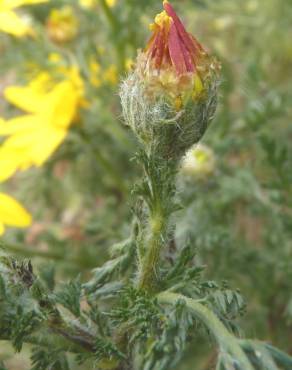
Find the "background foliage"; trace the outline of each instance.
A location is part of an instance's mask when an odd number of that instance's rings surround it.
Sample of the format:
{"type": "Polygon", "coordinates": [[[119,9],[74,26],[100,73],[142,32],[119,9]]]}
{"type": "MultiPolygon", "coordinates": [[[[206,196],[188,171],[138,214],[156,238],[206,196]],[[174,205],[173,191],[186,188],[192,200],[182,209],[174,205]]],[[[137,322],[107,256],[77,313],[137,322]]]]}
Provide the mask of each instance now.
{"type": "MultiPolygon", "coordinates": [[[[183,16],[189,29],[221,60],[223,66],[220,103],[216,118],[203,141],[214,152],[215,164],[211,174],[201,177],[180,176],[180,198],[188,209],[180,214],[177,239],[187,239],[196,247],[198,264],[206,265],[205,278],[219,282],[228,289],[226,281],[234,288],[238,288],[247,301],[247,312],[240,320],[247,336],[268,341],[286,351],[291,353],[292,294],[292,187],[291,109],[292,7],[290,0],[256,0],[242,1],[220,0],[199,0],[195,1],[177,1],[173,3],[183,16]]],[[[77,2],[57,0],[21,10],[33,18],[37,36],[33,38],[17,39],[4,34],[0,35],[0,57],[1,86],[24,83],[38,70],[47,69],[54,75],[57,66],[51,53],[58,53],[66,62],[73,61],[79,65],[86,88],[87,107],[81,110],[78,122],[72,126],[65,142],[43,167],[18,174],[0,188],[19,198],[33,216],[34,222],[27,231],[8,230],[1,243],[6,251],[16,255],[29,257],[52,288],[56,282],[67,281],[78,274],[83,282],[91,276],[91,269],[101,265],[109,255],[109,246],[130,236],[131,204],[133,183],[142,176],[133,159],[138,147],[130,132],[123,126],[117,93],[119,80],[125,73],[138,48],[145,44],[148,34],[148,25],[161,7],[160,1],[118,0],[114,7],[109,7],[101,0],[92,8],[86,9],[77,2]],[[50,39],[47,21],[49,11],[65,6],[71,6],[76,21],[74,38],[66,42],[57,43],[50,39]]],[[[189,346],[183,361],[177,366],[178,370],[193,368],[211,369],[213,359],[197,336],[189,346]]],[[[0,357],[9,369],[28,369],[30,365],[26,350],[15,356],[9,344],[1,342],[0,357]]],[[[2,116],[15,115],[14,109],[2,98],[0,107],[2,116]]],[[[34,353],[35,369],[45,368],[38,364],[39,353],[34,353]]],[[[35,323],[42,318],[23,318],[35,323]]],[[[54,354],[60,364],[64,359],[54,354]]],[[[78,282],[69,289],[78,289],[78,282]]],[[[65,367],[55,364],[56,369],[65,367]]]]}

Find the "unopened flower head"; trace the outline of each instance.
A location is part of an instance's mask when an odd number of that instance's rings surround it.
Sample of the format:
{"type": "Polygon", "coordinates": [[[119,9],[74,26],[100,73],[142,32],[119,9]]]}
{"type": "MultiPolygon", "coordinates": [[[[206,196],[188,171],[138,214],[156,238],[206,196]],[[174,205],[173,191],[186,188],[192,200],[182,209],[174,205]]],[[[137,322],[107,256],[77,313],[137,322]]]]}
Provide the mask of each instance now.
{"type": "Polygon", "coordinates": [[[145,50],[138,56],[137,67],[142,76],[146,79],[149,86],[149,92],[154,94],[161,93],[167,94],[172,99],[178,110],[188,98],[197,99],[203,96],[208,80],[218,67],[218,65],[207,53],[194,36],[187,32],[183,24],[168,1],[163,1],[164,10],[156,16],[154,23],[149,26],[153,33],[145,50]]]}
{"type": "Polygon", "coordinates": [[[121,99],[126,122],[144,143],[152,142],[158,138],[160,130],[159,145],[168,157],[174,156],[179,157],[192,145],[200,140],[213,116],[217,105],[217,90],[220,66],[218,62],[211,56],[207,52],[194,36],[187,32],[182,22],[177,15],[173,7],[168,1],[163,1],[164,10],[155,17],[154,23],[150,25],[152,35],[144,50],[138,54],[134,70],[124,82],[121,88],[121,99]]]}

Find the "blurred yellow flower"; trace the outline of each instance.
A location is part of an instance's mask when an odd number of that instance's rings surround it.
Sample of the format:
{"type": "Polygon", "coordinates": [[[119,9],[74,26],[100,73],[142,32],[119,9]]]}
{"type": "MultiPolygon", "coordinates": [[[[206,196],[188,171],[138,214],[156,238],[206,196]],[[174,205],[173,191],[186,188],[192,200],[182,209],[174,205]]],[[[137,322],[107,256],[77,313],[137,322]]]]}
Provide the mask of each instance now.
{"type": "Polygon", "coordinates": [[[110,65],[110,66],[103,71],[103,77],[104,81],[113,85],[116,85],[118,82],[118,74],[117,67],[113,64],[110,65]]]}
{"type": "Polygon", "coordinates": [[[91,58],[89,62],[89,80],[92,85],[98,88],[99,87],[103,84],[107,84],[116,85],[118,82],[118,72],[117,68],[114,64],[110,64],[106,69],[102,69],[101,65],[93,58],[91,58]]]}
{"type": "Polygon", "coordinates": [[[186,154],[182,162],[182,166],[181,167],[182,173],[193,177],[202,178],[207,177],[213,173],[215,169],[215,157],[212,149],[207,146],[203,144],[197,144],[189,150],[186,154]]]}
{"type": "Polygon", "coordinates": [[[251,0],[247,2],[246,7],[247,11],[252,12],[256,11],[259,7],[259,3],[258,0],[251,0]]]}
{"type": "Polygon", "coordinates": [[[50,0],[0,0],[0,31],[5,32],[12,35],[17,37],[21,37],[26,35],[33,34],[33,31],[28,23],[27,23],[25,18],[20,17],[14,10],[19,7],[23,5],[29,5],[48,2],[50,0]]]}
{"type": "Polygon", "coordinates": [[[96,4],[96,0],[79,0],[79,5],[84,8],[87,9],[92,9],[96,4]]]}
{"type": "Polygon", "coordinates": [[[49,62],[54,63],[52,64],[57,64],[61,62],[62,62],[62,57],[59,53],[53,52],[49,54],[48,57],[49,62]]]}
{"type": "Polygon", "coordinates": [[[3,193],[0,193],[0,235],[4,235],[3,234],[5,230],[5,225],[19,227],[28,227],[31,223],[31,216],[16,200],[9,196],[3,193]]]}
{"type": "Polygon", "coordinates": [[[134,66],[134,62],[133,59],[129,58],[128,57],[125,61],[125,67],[126,71],[130,71],[132,70],[134,66]]]}
{"type": "Polygon", "coordinates": [[[7,136],[6,140],[0,145],[0,181],[3,181],[10,177],[18,170],[25,170],[32,166],[41,166],[52,154],[64,140],[67,134],[69,127],[75,118],[83,98],[83,83],[78,71],[77,67],[73,67],[65,73],[65,77],[62,81],[57,83],[53,81],[47,73],[42,73],[38,76],[27,86],[22,87],[16,86],[12,86],[5,89],[4,94],[6,99],[19,108],[28,113],[5,121],[0,121],[0,136],[7,136]]]}
{"type": "Polygon", "coordinates": [[[214,26],[215,30],[220,31],[222,31],[228,29],[234,24],[234,20],[230,15],[226,15],[226,16],[217,17],[214,21],[214,26]]]}
{"type": "Polygon", "coordinates": [[[100,56],[103,56],[105,54],[106,50],[104,46],[100,45],[97,46],[97,51],[100,56]]]}
{"type": "Polygon", "coordinates": [[[47,22],[47,31],[49,36],[51,40],[57,43],[62,43],[70,41],[76,37],[78,30],[79,23],[77,18],[71,6],[65,6],[59,9],[52,9],[49,15],[47,22]]]}
{"type": "Polygon", "coordinates": [[[100,74],[101,70],[101,67],[99,63],[94,60],[91,60],[89,64],[89,69],[90,75],[89,80],[92,85],[97,88],[101,86],[102,82],[100,74]]]}
{"type": "MultiPolygon", "coordinates": [[[[79,2],[80,6],[86,9],[91,9],[98,4],[96,0],[79,0],[79,2]]],[[[110,7],[114,7],[116,4],[117,0],[106,0],[106,4],[110,7]]]]}
{"type": "Polygon", "coordinates": [[[106,0],[107,5],[111,7],[114,7],[116,5],[117,1],[118,0],[106,0]]]}

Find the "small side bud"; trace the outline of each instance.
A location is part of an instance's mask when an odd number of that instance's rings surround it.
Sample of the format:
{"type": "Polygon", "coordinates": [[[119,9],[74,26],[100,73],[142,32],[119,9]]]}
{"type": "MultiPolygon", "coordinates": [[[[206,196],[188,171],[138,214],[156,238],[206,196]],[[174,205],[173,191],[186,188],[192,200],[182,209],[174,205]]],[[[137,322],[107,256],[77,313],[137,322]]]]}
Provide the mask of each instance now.
{"type": "Polygon", "coordinates": [[[209,55],[195,38],[185,30],[184,26],[168,1],[163,1],[164,11],[156,16],[154,23],[149,26],[153,33],[145,49],[138,54],[134,70],[121,85],[121,101],[126,124],[130,126],[142,143],[166,158],[180,158],[186,150],[201,139],[214,115],[217,104],[217,90],[220,66],[216,60],[209,55]]]}
{"type": "Polygon", "coordinates": [[[181,166],[181,175],[188,178],[193,179],[206,179],[214,174],[216,165],[216,161],[214,153],[212,149],[207,146],[200,143],[195,145],[195,146],[188,150],[182,161],[181,166]]]}

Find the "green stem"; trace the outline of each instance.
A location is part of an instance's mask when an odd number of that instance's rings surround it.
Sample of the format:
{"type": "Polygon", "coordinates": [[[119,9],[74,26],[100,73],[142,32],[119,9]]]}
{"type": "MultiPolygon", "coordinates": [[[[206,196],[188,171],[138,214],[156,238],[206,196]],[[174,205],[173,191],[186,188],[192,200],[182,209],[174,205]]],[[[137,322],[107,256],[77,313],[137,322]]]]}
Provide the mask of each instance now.
{"type": "Polygon", "coordinates": [[[168,238],[169,222],[170,216],[175,210],[174,204],[175,184],[175,180],[177,164],[175,161],[171,163],[163,158],[156,152],[156,148],[151,148],[149,154],[145,153],[139,158],[143,165],[145,174],[144,186],[142,195],[147,211],[145,215],[148,219],[142,233],[142,254],[140,251],[139,259],[138,288],[154,292],[158,290],[159,280],[159,265],[161,252],[167,243],[168,238]]]}
{"type": "Polygon", "coordinates": [[[166,292],[162,292],[157,296],[159,303],[171,304],[175,304],[179,300],[183,300],[188,308],[193,312],[195,316],[199,318],[213,335],[219,347],[221,352],[226,352],[230,354],[237,360],[240,365],[240,368],[247,370],[254,370],[254,369],[240,345],[240,341],[235,337],[231,334],[228,331],[222,323],[213,312],[203,305],[190,298],[184,296],[180,294],[166,292]]]}
{"type": "Polygon", "coordinates": [[[166,220],[158,214],[154,214],[150,220],[150,224],[151,234],[147,247],[145,255],[142,259],[142,263],[140,267],[139,281],[138,286],[140,289],[155,290],[158,275],[157,270],[157,266],[159,261],[161,250],[163,246],[163,236],[165,233],[165,228],[166,220]]]}
{"type": "Polygon", "coordinates": [[[51,331],[57,335],[60,335],[68,341],[82,348],[86,351],[89,352],[93,352],[95,351],[94,346],[94,340],[95,338],[87,332],[86,331],[79,328],[74,328],[70,327],[62,322],[61,321],[58,325],[50,324],[49,323],[49,327],[51,331]]]}
{"type": "MultiPolygon", "coordinates": [[[[260,353],[267,353],[266,358],[268,362],[274,361],[281,366],[281,368],[289,370],[292,369],[292,357],[278,349],[269,344],[256,340],[252,340],[242,339],[241,338],[240,343],[242,347],[245,351],[255,353],[257,349],[260,353]],[[272,359],[269,358],[271,357],[272,359]]],[[[267,366],[268,369],[272,369],[272,365],[268,368],[267,366]]],[[[273,362],[271,363],[275,366],[273,362]]]]}
{"type": "Polygon", "coordinates": [[[71,342],[89,352],[94,352],[94,342],[95,338],[94,335],[76,321],[65,319],[62,315],[54,300],[48,292],[40,280],[34,277],[34,282],[30,289],[33,297],[39,304],[39,308],[44,314],[47,319],[44,323],[45,328],[54,334],[59,335],[66,339],[67,341],[71,342]]]}

